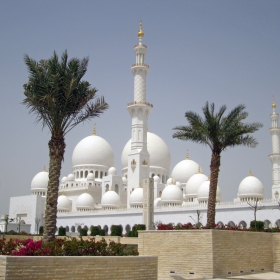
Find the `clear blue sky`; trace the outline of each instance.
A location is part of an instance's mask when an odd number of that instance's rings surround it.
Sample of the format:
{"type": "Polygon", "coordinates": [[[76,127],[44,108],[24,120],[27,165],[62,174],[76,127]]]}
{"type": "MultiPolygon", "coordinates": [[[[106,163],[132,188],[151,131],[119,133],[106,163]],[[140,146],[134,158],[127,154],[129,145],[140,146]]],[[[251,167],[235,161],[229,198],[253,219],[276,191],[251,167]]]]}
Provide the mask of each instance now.
{"type": "Polygon", "coordinates": [[[131,120],[125,104],[133,100],[133,76],[130,69],[135,60],[133,49],[138,40],[137,35],[140,18],[143,22],[144,42],[148,47],[146,62],[151,66],[147,79],[147,101],[153,104],[154,108],[149,118],[149,130],[160,136],[167,144],[171,152],[172,162],[170,170],[180,161],[185,158],[186,150],[189,150],[190,158],[200,164],[205,174],[209,174],[210,154],[209,148],[172,138],[172,128],[178,125],[187,124],[183,114],[189,110],[200,112],[206,101],[213,102],[219,107],[225,103],[230,109],[241,103],[246,105],[246,109],[249,113],[248,122],[259,121],[265,125],[255,136],[261,144],[256,148],[237,148],[223,152],[219,183],[224,201],[232,200],[237,194],[240,181],[251,172],[264,183],[266,198],[271,196],[272,177],[271,164],[267,156],[271,153],[271,138],[269,133],[272,95],[274,96],[280,113],[280,52],[280,1],[235,1],[167,1],[163,0],[143,1],[116,0],[92,1],[27,1],[1,0],[0,5],[0,77],[1,84],[0,121],[1,134],[0,141],[0,213],[8,213],[9,197],[30,194],[30,183],[35,174],[42,170],[44,165],[48,166],[48,144],[50,133],[34,123],[35,119],[21,103],[24,97],[22,85],[27,82],[28,74],[22,55],[27,54],[37,60],[50,57],[54,50],[60,54],[67,48],[70,57],[91,57],[86,78],[109,103],[110,109],[99,118],[78,127],[70,132],[66,139],[67,146],[61,175],[68,175],[72,169],[71,158],[74,147],[82,139],[91,134],[94,122],[97,122],[97,133],[110,143],[115,153],[115,165],[121,175],[121,154],[124,146],[130,137],[131,120]]]}

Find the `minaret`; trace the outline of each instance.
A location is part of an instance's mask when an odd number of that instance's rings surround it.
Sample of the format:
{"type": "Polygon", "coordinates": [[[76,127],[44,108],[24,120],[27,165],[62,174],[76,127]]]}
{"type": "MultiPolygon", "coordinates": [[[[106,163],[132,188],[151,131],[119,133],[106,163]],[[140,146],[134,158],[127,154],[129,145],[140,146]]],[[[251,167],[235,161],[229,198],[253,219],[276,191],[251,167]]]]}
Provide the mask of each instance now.
{"type": "Polygon", "coordinates": [[[143,187],[143,179],[149,178],[149,165],[150,157],[147,148],[147,126],[148,116],[152,109],[153,105],[146,102],[146,76],[149,70],[149,66],[145,62],[145,57],[147,50],[147,46],[141,43],[145,33],[142,30],[142,22],[140,22],[140,29],[138,33],[139,43],[133,48],[136,55],[136,63],[132,65],[131,69],[134,76],[134,101],[128,104],[127,107],[132,119],[132,127],[131,150],[128,156],[128,172],[127,195],[128,208],[129,206],[129,197],[131,192],[138,187],[143,187]]]}
{"type": "Polygon", "coordinates": [[[270,129],[270,132],[272,136],[272,154],[268,155],[272,163],[272,177],[273,181],[272,190],[272,198],[276,198],[279,196],[280,190],[280,128],[278,125],[279,114],[276,113],[276,105],[273,97],[272,109],[273,111],[270,116],[272,123],[272,125],[270,129]]]}

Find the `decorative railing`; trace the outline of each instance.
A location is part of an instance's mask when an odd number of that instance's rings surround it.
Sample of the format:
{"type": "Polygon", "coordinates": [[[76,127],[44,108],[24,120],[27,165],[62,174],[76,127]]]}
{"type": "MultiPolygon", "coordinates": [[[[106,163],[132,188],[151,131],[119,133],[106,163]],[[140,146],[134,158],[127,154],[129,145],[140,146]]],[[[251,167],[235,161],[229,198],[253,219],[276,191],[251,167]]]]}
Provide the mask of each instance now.
{"type": "MultiPolygon", "coordinates": [[[[128,208],[127,209],[125,205],[123,205],[119,208],[111,209],[99,209],[89,210],[86,212],[61,212],[57,214],[68,215],[74,215],[89,214],[98,213],[98,214],[111,212],[112,213],[119,213],[123,212],[125,215],[125,213],[134,212],[142,213],[143,212],[143,208],[128,208]]],[[[155,207],[154,208],[157,212],[169,210],[190,210],[207,209],[207,205],[206,201],[201,203],[188,203],[181,205],[167,205],[163,206],[155,207]]],[[[216,205],[217,208],[228,206],[231,207],[237,207],[239,206],[250,207],[247,201],[230,201],[226,202],[218,202],[216,205]]],[[[278,207],[274,209],[278,209],[279,205],[278,202],[280,201],[277,199],[266,199],[258,201],[258,205],[267,207],[269,206],[274,207],[278,207]]]]}
{"type": "Polygon", "coordinates": [[[147,102],[141,101],[133,101],[135,102],[131,102],[126,105],[129,106],[137,104],[146,105],[147,105],[151,107],[153,107],[153,105],[147,102]]]}
{"type": "Polygon", "coordinates": [[[142,45],[138,44],[134,46],[134,48],[143,46],[143,47],[147,48],[148,47],[144,44],[140,44],[142,45]]]}
{"type": "Polygon", "coordinates": [[[132,65],[132,67],[139,66],[144,66],[148,68],[149,68],[149,65],[144,63],[136,63],[132,65]]]}

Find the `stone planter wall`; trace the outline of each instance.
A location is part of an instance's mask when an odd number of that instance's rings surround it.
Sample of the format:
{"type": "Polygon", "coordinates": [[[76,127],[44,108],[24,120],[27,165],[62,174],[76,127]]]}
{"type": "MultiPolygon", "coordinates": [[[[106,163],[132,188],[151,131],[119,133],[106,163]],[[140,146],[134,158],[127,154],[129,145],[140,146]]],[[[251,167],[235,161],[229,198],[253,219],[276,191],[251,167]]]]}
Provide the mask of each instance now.
{"type": "Polygon", "coordinates": [[[32,257],[26,256],[22,257],[8,256],[0,256],[0,280],[7,280],[32,280],[30,279],[51,280],[61,279],[74,280],[80,279],[87,280],[113,280],[132,280],[157,280],[157,257],[139,257],[137,256],[111,257],[32,257]]]}
{"type": "Polygon", "coordinates": [[[139,231],[139,239],[138,248],[140,255],[158,256],[158,274],[160,278],[171,279],[171,276],[180,276],[184,278],[212,278],[263,272],[269,271],[273,271],[273,257],[272,242],[273,234],[269,233],[242,232],[234,231],[210,230],[187,230],[173,231],[139,231]]]}

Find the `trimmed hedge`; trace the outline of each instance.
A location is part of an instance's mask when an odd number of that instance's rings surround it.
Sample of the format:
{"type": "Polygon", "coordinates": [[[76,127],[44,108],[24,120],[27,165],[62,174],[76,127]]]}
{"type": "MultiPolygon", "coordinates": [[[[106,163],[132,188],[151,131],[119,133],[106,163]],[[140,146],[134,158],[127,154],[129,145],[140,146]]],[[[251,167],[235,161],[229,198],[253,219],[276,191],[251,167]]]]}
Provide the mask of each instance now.
{"type": "Polygon", "coordinates": [[[111,230],[111,236],[122,236],[122,230],[123,230],[121,225],[112,225],[111,230]]]}
{"type": "Polygon", "coordinates": [[[259,231],[264,229],[264,222],[262,221],[256,221],[254,220],[250,222],[250,227],[251,229],[255,229],[255,230],[259,231]]]}
{"type": "Polygon", "coordinates": [[[66,236],[66,228],[61,226],[60,228],[59,226],[58,232],[58,236],[66,236]]]}
{"type": "Polygon", "coordinates": [[[132,227],[132,232],[131,230],[128,234],[128,237],[138,237],[138,230],[146,230],[146,226],[143,224],[137,224],[132,227]]]}

